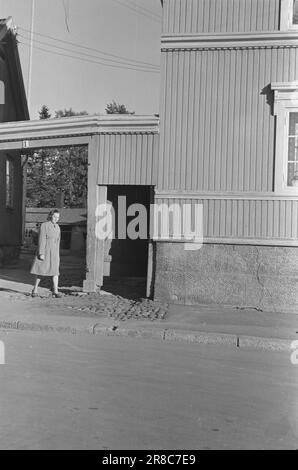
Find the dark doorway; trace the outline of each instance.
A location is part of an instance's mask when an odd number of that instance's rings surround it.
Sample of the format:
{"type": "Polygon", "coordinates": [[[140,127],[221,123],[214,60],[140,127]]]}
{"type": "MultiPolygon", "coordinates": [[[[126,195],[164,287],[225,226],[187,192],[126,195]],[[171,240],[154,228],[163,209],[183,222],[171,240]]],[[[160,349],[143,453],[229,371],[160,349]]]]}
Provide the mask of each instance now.
{"type": "MultiPolygon", "coordinates": [[[[107,192],[107,201],[112,204],[115,215],[114,236],[113,240],[107,243],[105,254],[105,273],[103,289],[108,290],[114,293],[128,297],[145,297],[148,265],[148,252],[150,225],[150,206],[152,195],[152,186],[137,186],[109,185],[107,192]],[[134,204],[140,204],[145,208],[146,214],[146,227],[136,227],[136,231],[141,231],[146,234],[146,239],[142,239],[138,238],[132,241],[128,236],[122,240],[120,234],[124,227],[119,227],[120,220],[123,220],[123,201],[125,200],[126,210],[134,204]]],[[[131,221],[137,218],[139,214],[137,211],[133,216],[126,215],[126,225],[125,232],[131,221]]]]}

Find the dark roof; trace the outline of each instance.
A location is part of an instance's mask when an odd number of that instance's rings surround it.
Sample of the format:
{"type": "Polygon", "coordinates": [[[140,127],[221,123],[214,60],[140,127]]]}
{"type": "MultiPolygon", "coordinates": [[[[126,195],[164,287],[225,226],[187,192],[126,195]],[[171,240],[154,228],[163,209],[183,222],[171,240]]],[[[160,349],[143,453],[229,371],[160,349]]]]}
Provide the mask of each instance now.
{"type": "MultiPolygon", "coordinates": [[[[85,225],[87,222],[87,209],[69,208],[63,208],[59,210],[60,214],[60,218],[59,225],[85,225]]],[[[41,223],[46,221],[49,213],[54,208],[26,208],[26,223],[41,223]]]]}
{"type": "Polygon", "coordinates": [[[14,26],[12,17],[5,19],[0,19],[0,54],[7,60],[8,68],[11,79],[11,85],[17,105],[17,120],[30,120],[29,114],[23,78],[21,66],[18,49],[18,42],[16,36],[16,31],[14,26]]]}

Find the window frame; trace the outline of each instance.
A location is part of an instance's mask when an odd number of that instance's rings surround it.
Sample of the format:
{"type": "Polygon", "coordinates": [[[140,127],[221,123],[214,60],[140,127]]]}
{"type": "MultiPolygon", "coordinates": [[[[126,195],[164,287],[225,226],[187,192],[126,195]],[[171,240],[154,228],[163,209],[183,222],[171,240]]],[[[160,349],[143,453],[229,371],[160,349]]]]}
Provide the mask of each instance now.
{"type": "Polygon", "coordinates": [[[15,177],[15,164],[14,160],[10,155],[6,155],[5,170],[5,205],[7,210],[12,210],[14,209],[14,205],[15,177]]]}
{"type": "Polygon", "coordinates": [[[288,152],[289,148],[288,144],[289,140],[289,117],[291,112],[298,112],[298,82],[292,82],[290,83],[272,83],[271,88],[274,92],[274,114],[276,117],[275,165],[274,174],[274,192],[275,192],[285,195],[298,195],[298,187],[294,186],[292,187],[287,185],[288,163],[288,152]]]}
{"type": "MultiPolygon", "coordinates": [[[[289,155],[290,141],[289,143],[290,137],[290,114],[293,113],[297,113],[298,115],[298,108],[297,106],[297,110],[295,106],[293,107],[287,107],[285,118],[286,123],[285,125],[287,129],[287,160],[285,163],[286,167],[285,172],[286,181],[287,185],[286,187],[291,190],[294,186],[288,186],[288,181],[289,161],[289,155]]],[[[294,173],[298,173],[298,160],[294,161],[296,160],[292,161],[296,163],[296,170],[294,170],[294,173]]],[[[298,132],[296,136],[295,134],[295,142],[297,142],[298,138],[298,132]]]]}
{"type": "Polygon", "coordinates": [[[285,31],[298,31],[298,24],[294,24],[293,21],[293,4],[294,0],[281,0],[281,4],[280,6],[281,10],[280,19],[280,30],[285,31]]]}

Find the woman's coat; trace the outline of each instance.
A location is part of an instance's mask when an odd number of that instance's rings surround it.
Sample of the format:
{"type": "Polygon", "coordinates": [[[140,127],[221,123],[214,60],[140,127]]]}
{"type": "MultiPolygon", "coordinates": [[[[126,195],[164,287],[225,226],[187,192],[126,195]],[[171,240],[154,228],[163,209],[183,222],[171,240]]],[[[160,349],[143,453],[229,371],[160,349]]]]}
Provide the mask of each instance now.
{"type": "Polygon", "coordinates": [[[31,274],[43,276],[54,276],[59,275],[60,255],[59,251],[60,249],[60,238],[61,234],[59,225],[49,221],[41,224],[39,236],[38,251],[33,263],[31,270],[31,274]],[[44,260],[40,260],[39,257],[41,255],[45,256],[44,260]]]}

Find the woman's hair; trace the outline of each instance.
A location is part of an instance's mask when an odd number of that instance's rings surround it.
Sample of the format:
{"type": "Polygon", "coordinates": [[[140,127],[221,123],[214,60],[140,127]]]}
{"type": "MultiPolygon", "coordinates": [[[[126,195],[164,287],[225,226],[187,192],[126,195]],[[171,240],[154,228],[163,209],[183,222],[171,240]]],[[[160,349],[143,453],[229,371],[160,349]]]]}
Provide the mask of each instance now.
{"type": "Polygon", "coordinates": [[[57,209],[53,209],[55,210],[51,210],[48,215],[47,218],[48,221],[50,221],[55,213],[60,214],[60,211],[57,209]]]}

